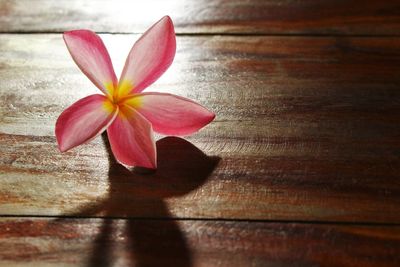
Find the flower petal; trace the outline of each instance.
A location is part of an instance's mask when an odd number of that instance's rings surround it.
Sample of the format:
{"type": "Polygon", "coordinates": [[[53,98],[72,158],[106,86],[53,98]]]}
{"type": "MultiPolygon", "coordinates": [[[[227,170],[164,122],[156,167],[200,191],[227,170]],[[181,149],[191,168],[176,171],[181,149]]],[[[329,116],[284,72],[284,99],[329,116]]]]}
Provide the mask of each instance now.
{"type": "Polygon", "coordinates": [[[63,152],[90,140],[103,132],[115,118],[118,111],[118,107],[114,106],[104,95],[91,95],[78,101],[62,112],[56,123],[55,133],[60,151],[63,152]]]}
{"type": "Polygon", "coordinates": [[[117,160],[122,163],[129,166],[139,166],[149,168],[156,168],[156,148],[151,124],[141,115],[131,107],[123,105],[121,105],[119,114],[110,126],[107,131],[112,151],[117,160]]]}
{"type": "Polygon", "coordinates": [[[188,99],[171,94],[161,93],[149,93],[151,92],[138,94],[133,97],[128,99],[124,102],[134,108],[148,120],[150,121],[155,132],[170,135],[186,135],[195,132],[209,123],[215,118],[215,114],[204,107],[188,99]]]}
{"type": "Polygon", "coordinates": [[[73,59],[85,75],[102,91],[107,95],[112,96],[114,89],[118,83],[112,64],[110,57],[106,48],[100,37],[92,31],[86,30],[74,30],[63,33],[63,37],[69,51],[73,59]]]}
{"type": "Polygon", "coordinates": [[[172,21],[169,16],[165,16],[144,33],[133,46],[127,58],[120,80],[118,96],[125,96],[134,93],[139,93],[156,80],[166,71],[171,64],[175,55],[176,47],[176,42],[174,28],[172,21]]]}

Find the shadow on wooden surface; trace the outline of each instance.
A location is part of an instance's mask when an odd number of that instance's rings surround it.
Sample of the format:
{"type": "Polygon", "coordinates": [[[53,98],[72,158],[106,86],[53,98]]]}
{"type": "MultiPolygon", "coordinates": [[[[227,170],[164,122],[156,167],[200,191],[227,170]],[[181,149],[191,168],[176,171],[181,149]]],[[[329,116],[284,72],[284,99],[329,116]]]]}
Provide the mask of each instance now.
{"type": "MultiPolygon", "coordinates": [[[[153,213],[161,215],[160,218],[172,218],[164,198],[176,197],[186,194],[199,187],[203,184],[219,162],[220,158],[207,156],[188,141],[175,137],[167,137],[157,141],[158,169],[153,172],[136,169],[130,170],[117,163],[111,151],[107,136],[102,134],[108,152],[110,164],[109,171],[109,197],[99,204],[80,207],[72,216],[78,217],[101,213],[105,217],[93,245],[92,253],[89,259],[88,266],[112,266],[115,258],[112,254],[114,238],[112,220],[110,216],[116,209],[126,216],[137,214],[136,207],[132,207],[125,200],[123,196],[129,194],[139,201],[143,201],[144,205],[153,213]]],[[[127,220],[124,236],[127,238],[129,264],[133,266],[156,266],[161,262],[166,266],[173,266],[180,267],[191,266],[190,250],[176,220],[170,220],[163,224],[163,229],[153,232],[159,220],[155,219],[144,225],[140,220],[127,220]]]]}

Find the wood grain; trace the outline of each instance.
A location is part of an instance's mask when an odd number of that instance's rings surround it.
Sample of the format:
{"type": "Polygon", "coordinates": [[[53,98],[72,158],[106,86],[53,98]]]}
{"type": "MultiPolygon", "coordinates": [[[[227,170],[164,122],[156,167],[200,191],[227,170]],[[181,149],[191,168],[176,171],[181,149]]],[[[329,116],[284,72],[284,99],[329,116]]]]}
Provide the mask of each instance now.
{"type": "Polygon", "coordinates": [[[39,218],[1,218],[0,223],[0,265],[19,266],[26,264],[30,266],[173,266],[177,267],[188,266],[294,266],[397,266],[400,261],[400,228],[380,226],[353,226],[282,223],[211,221],[118,220],[88,219],[66,219],[58,220],[39,218]]]}
{"type": "Polygon", "coordinates": [[[220,267],[253,266],[400,266],[400,1],[236,0],[150,0],[146,1],[102,0],[0,0],[0,266],[76,266],[95,267],[128,266],[220,267]],[[141,33],[167,13],[173,18],[178,36],[177,56],[172,66],[149,90],[172,93],[193,99],[217,113],[216,120],[196,134],[183,138],[157,136],[158,170],[128,169],[116,163],[112,155],[106,134],[65,154],[58,151],[54,134],[54,124],[61,111],[82,97],[99,92],[78,69],[67,52],[60,33],[70,29],[87,28],[102,33],[118,74],[137,35],[125,33],[141,33]]]}
{"type": "MultiPolygon", "coordinates": [[[[5,104],[0,107],[0,200],[0,213],[4,215],[63,215],[121,217],[267,219],[277,220],[365,222],[400,223],[399,151],[400,147],[400,74],[400,38],[272,37],[207,36],[179,37],[177,57],[171,69],[150,89],[174,93],[194,99],[217,113],[217,120],[198,133],[184,140],[175,138],[161,139],[158,144],[160,170],[156,174],[142,175],[130,172],[109,160],[105,146],[100,138],[64,154],[58,153],[53,131],[55,120],[64,108],[85,95],[97,92],[69,58],[60,35],[36,34],[32,35],[4,34],[0,36],[0,76],[1,80],[0,99],[5,104]]],[[[104,35],[104,39],[118,70],[136,36],[118,35],[104,35]]]]}
{"type": "Polygon", "coordinates": [[[68,30],[80,28],[86,28],[102,32],[142,32],[164,15],[168,14],[173,18],[178,33],[210,33],[273,34],[360,35],[400,35],[400,3],[395,0],[380,1],[376,0],[370,1],[352,0],[326,1],[310,0],[306,1],[264,0],[251,0],[247,1],[235,0],[212,0],[202,1],[192,0],[186,1],[172,0],[168,1],[160,0],[151,0],[138,2],[119,0],[108,1],[100,0],[83,1],[75,0],[1,0],[0,5],[0,32],[62,32],[68,30]]]}

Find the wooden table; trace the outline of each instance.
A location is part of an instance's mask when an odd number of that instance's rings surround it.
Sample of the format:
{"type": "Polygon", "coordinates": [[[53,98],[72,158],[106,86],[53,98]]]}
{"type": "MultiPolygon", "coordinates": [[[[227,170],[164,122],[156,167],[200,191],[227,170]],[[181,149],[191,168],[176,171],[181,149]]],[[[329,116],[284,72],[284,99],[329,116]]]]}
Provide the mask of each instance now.
{"type": "Polygon", "coordinates": [[[356,266],[400,266],[400,3],[396,1],[351,1],[199,0],[178,1],[148,0],[138,4],[133,1],[99,1],[0,0],[0,266],[7,266],[356,266]],[[171,68],[149,90],[168,92],[192,98],[217,113],[216,120],[195,135],[184,138],[158,136],[159,170],[151,175],[126,170],[110,158],[106,138],[100,138],[62,154],[57,149],[54,133],[55,121],[62,110],[77,100],[97,90],[74,64],[62,40],[62,31],[80,28],[88,28],[101,33],[118,73],[132,44],[145,29],[167,13],[175,22],[177,37],[177,55],[171,68]]]}

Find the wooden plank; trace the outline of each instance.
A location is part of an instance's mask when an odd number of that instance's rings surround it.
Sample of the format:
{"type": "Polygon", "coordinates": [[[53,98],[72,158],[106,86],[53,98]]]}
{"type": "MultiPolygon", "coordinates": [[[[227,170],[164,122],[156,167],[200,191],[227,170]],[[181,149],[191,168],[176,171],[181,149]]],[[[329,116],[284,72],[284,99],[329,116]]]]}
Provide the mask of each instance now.
{"type": "MultiPolygon", "coordinates": [[[[217,121],[186,140],[173,138],[162,139],[158,144],[159,168],[156,174],[144,175],[130,172],[109,161],[106,148],[100,138],[64,154],[58,153],[53,131],[56,118],[64,108],[81,97],[97,91],[79,71],[70,58],[59,35],[0,35],[0,80],[0,98],[2,102],[0,109],[0,214],[15,215],[101,215],[105,216],[267,219],[341,221],[400,222],[400,161],[398,152],[400,147],[400,74],[400,38],[318,38],[296,37],[179,37],[177,57],[172,67],[151,89],[170,92],[192,98],[217,112],[217,121]]],[[[132,43],[133,36],[105,35],[105,41],[119,70],[132,43]]]]}
{"type": "Polygon", "coordinates": [[[2,0],[0,4],[0,32],[60,32],[80,28],[86,28],[102,32],[142,32],[164,15],[169,14],[175,22],[178,33],[224,33],[269,34],[329,34],[390,35],[398,35],[400,31],[400,4],[397,0],[381,1],[377,0],[369,1],[356,0],[346,1],[320,1],[316,0],[302,1],[252,0],[248,1],[236,0],[179,1],[150,0],[139,2],[130,2],[122,0],[107,1],[97,0],[88,1],[70,0],[2,0]]]}
{"type": "Polygon", "coordinates": [[[134,220],[76,219],[3,218],[0,221],[0,264],[5,266],[194,266],[331,266],[397,266],[400,262],[400,227],[376,226],[317,225],[313,224],[246,222],[214,221],[134,220]]]}

